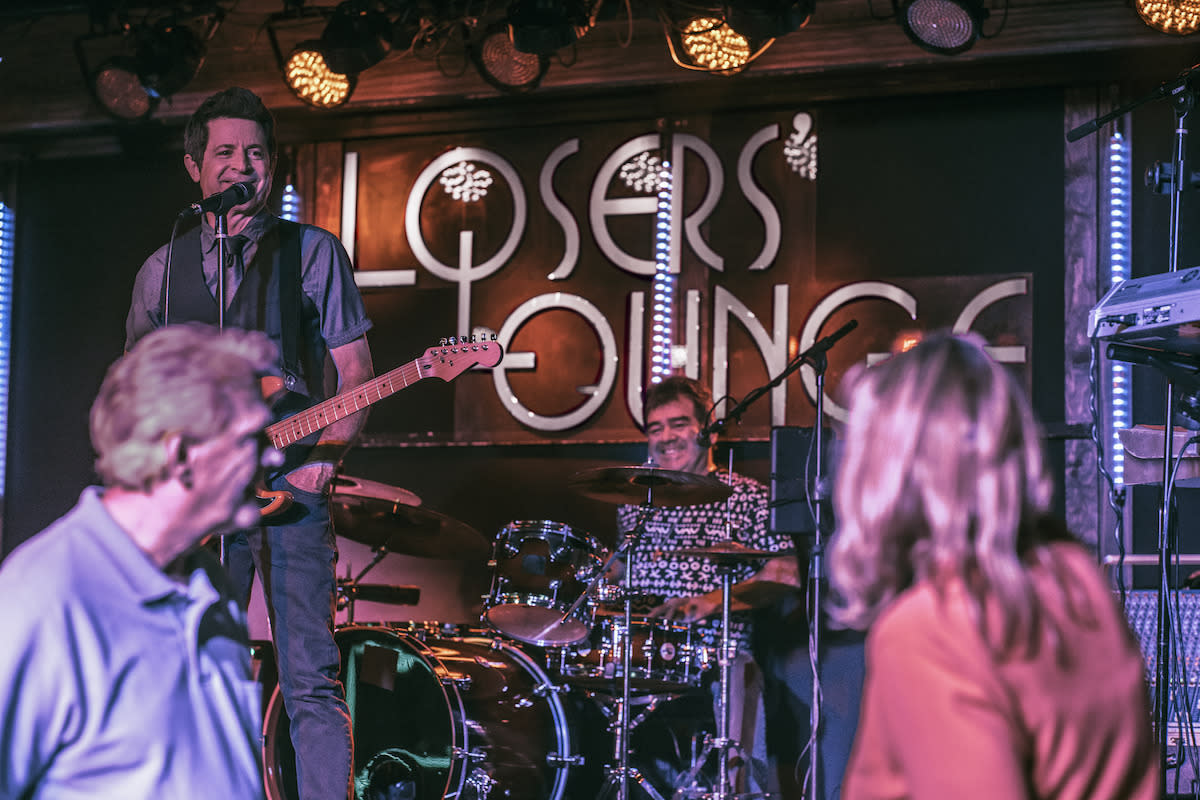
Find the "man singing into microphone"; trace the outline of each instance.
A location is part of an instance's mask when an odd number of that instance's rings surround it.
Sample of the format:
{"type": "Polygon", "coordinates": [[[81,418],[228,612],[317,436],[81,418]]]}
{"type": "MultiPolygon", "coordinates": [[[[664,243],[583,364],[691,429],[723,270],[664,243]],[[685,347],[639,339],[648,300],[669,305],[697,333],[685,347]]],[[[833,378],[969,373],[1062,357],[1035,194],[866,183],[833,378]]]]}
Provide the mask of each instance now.
{"type": "MultiPolygon", "coordinates": [[[[341,392],[359,385],[374,375],[365,333],[370,327],[346,252],[335,236],[319,228],[282,221],[266,209],[276,163],[274,119],[258,97],[247,89],[231,88],[205,99],[186,125],[184,166],[204,197],[249,189],[250,198],[227,209],[227,260],[219,265],[213,214],[206,214],[201,226],[175,241],[168,273],[166,245],[150,256],[137,275],[127,322],[127,348],[154,328],[191,320],[218,321],[218,285],[223,283],[225,325],[264,332],[280,347],[279,363],[292,412],[325,399],[332,384],[341,392]]],[[[231,538],[227,552],[227,564],[240,599],[248,601],[254,568],[260,572],[269,607],[282,696],[290,721],[301,800],[332,800],[350,795],[352,752],[350,720],[339,678],[339,653],[333,637],[336,550],[326,499],[335,467],[366,421],[363,411],[327,426],[312,447],[305,441],[287,449],[288,465],[268,479],[268,489],[288,492],[296,502],[281,515],[264,519],[265,525],[231,538]]]]}
{"type": "MultiPolygon", "coordinates": [[[[649,457],[656,467],[675,472],[715,476],[732,487],[732,496],[726,501],[688,506],[656,508],[644,520],[641,508],[629,505],[618,508],[618,528],[622,534],[642,524],[633,547],[635,559],[631,587],[661,601],[648,614],[696,623],[698,638],[715,654],[720,643],[721,599],[719,574],[705,558],[671,552],[679,549],[704,547],[731,541],[755,550],[778,551],[793,547],[788,536],[771,534],[767,529],[769,492],[763,484],[749,477],[717,469],[712,456],[712,441],[701,433],[711,405],[710,395],[697,381],[676,375],[648,388],[644,404],[649,457]]],[[[768,789],[761,676],[751,657],[750,607],[759,604],[750,585],[760,581],[800,586],[797,560],[789,554],[764,563],[759,560],[737,565],[733,578],[738,592],[752,602],[734,601],[730,638],[737,651],[731,672],[730,732],[752,761],[748,776],[743,773],[741,790],[764,791],[768,789]]]]}

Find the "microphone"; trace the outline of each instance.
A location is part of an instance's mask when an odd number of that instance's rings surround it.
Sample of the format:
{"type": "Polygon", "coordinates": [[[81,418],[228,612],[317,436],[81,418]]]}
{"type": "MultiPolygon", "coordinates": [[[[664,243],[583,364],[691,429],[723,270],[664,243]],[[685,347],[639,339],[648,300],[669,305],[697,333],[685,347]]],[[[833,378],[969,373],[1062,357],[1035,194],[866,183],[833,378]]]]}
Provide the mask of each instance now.
{"type": "Polygon", "coordinates": [[[833,333],[816,342],[807,352],[807,356],[813,356],[825,353],[838,341],[856,328],[859,324],[857,319],[852,319],[833,333]]]}
{"type": "Polygon", "coordinates": [[[225,214],[235,206],[246,202],[254,197],[254,186],[247,182],[238,182],[221,192],[211,195],[196,203],[191,204],[188,208],[181,212],[179,216],[183,218],[194,216],[209,212],[219,215],[225,214]]]}

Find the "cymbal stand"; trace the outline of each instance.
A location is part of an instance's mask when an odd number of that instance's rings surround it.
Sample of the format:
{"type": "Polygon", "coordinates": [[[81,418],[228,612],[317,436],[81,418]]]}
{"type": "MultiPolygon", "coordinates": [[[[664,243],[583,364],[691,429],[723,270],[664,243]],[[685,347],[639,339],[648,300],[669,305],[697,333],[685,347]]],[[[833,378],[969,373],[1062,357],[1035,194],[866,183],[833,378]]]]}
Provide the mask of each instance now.
{"type": "Polygon", "coordinates": [[[690,770],[673,796],[673,800],[679,800],[690,797],[703,797],[715,800],[729,800],[736,796],[731,780],[729,765],[730,755],[735,752],[741,753],[745,762],[750,763],[739,741],[731,735],[730,680],[732,662],[736,656],[736,649],[730,641],[731,601],[732,576],[736,565],[724,564],[717,567],[721,582],[722,602],[720,651],[718,655],[720,693],[718,702],[717,737],[706,736],[703,748],[694,760],[690,770]],[[695,782],[700,771],[714,749],[718,755],[718,774],[716,791],[706,794],[695,782]]]}
{"type": "Polygon", "coordinates": [[[622,684],[621,696],[617,701],[617,718],[614,740],[614,758],[618,764],[616,768],[609,767],[606,783],[597,799],[610,797],[615,789],[617,800],[628,800],[630,778],[653,800],[665,800],[655,788],[645,780],[638,770],[629,765],[630,733],[632,726],[630,722],[631,676],[633,659],[632,646],[632,578],[636,557],[633,544],[639,535],[643,534],[653,507],[653,487],[647,487],[647,500],[643,506],[636,525],[626,532],[621,543],[608,561],[609,565],[621,552],[625,553],[626,561],[624,573],[624,633],[621,650],[622,684]]]}

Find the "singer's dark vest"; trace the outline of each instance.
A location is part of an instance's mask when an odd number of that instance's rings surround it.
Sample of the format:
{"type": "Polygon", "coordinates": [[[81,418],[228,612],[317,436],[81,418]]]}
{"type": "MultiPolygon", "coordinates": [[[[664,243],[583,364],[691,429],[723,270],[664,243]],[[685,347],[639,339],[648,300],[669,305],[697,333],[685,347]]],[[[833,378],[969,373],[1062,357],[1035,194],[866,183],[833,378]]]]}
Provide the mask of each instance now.
{"type": "MultiPolygon", "coordinates": [[[[326,396],[321,378],[326,355],[317,309],[302,291],[300,261],[301,225],[278,219],[277,224],[263,235],[252,263],[246,265],[245,273],[225,314],[225,326],[265,332],[280,349],[285,386],[291,391],[310,399],[320,400],[326,396]]],[[[205,286],[199,225],[178,238],[167,282],[168,291],[165,324],[194,321],[217,325],[219,312],[217,301],[205,286]]],[[[296,398],[297,409],[305,407],[310,401],[296,398]]]]}

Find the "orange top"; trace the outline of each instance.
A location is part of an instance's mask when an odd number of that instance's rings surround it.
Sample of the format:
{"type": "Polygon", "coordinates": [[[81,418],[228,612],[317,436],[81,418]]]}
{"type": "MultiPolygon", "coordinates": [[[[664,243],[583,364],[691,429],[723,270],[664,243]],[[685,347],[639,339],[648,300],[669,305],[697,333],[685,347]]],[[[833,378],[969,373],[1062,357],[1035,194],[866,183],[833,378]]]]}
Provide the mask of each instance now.
{"type": "Polygon", "coordinates": [[[1050,549],[1072,583],[1068,588],[1077,615],[1069,615],[1066,602],[1049,589],[1054,579],[1046,569],[1034,568],[1033,579],[1045,615],[1059,627],[1067,657],[1061,665],[1047,638],[1031,657],[996,660],[969,616],[962,582],[950,582],[940,594],[926,582],[903,593],[881,616],[868,634],[864,694],[858,731],[842,790],[844,800],[952,798],[1054,798],[1058,800],[1157,800],[1159,770],[1142,655],[1124,617],[1089,554],[1076,544],[1055,544],[1050,549]]]}

